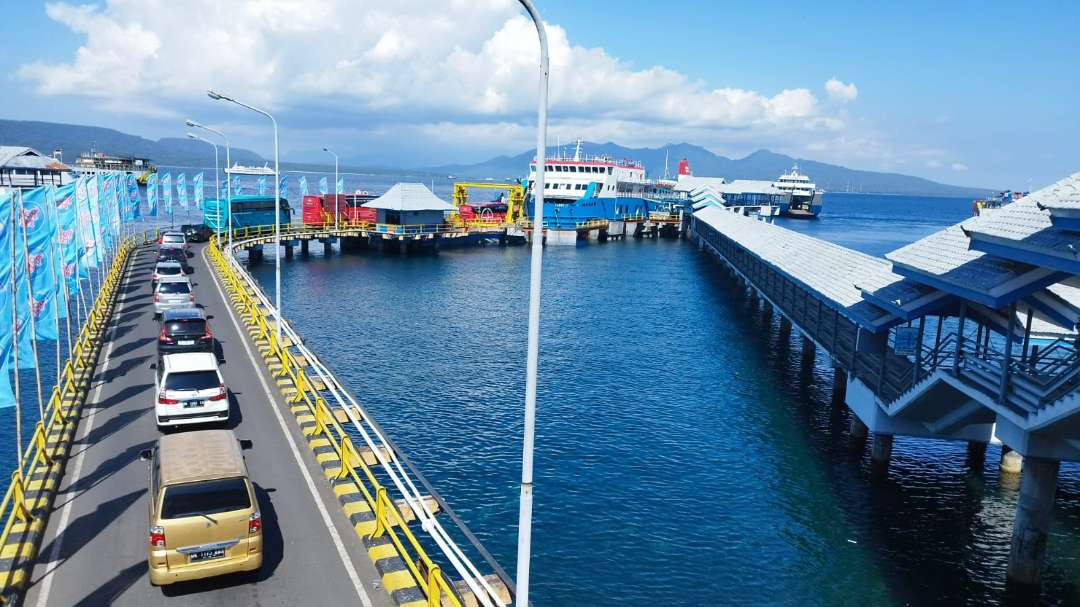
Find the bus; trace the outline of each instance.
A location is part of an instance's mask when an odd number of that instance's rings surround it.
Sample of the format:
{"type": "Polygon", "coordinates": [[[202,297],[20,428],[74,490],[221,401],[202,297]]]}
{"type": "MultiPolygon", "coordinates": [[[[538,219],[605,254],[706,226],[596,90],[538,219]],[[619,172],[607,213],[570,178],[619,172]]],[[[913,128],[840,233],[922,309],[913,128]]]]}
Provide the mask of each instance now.
{"type": "MultiPolygon", "coordinates": [[[[231,202],[233,215],[232,220],[233,229],[274,224],[274,216],[275,200],[272,196],[240,195],[233,196],[231,202]]],[[[224,232],[228,227],[228,200],[206,199],[203,205],[203,223],[212,230],[219,233],[224,232]]],[[[287,199],[280,199],[280,223],[287,226],[291,221],[291,211],[287,199]]]]}

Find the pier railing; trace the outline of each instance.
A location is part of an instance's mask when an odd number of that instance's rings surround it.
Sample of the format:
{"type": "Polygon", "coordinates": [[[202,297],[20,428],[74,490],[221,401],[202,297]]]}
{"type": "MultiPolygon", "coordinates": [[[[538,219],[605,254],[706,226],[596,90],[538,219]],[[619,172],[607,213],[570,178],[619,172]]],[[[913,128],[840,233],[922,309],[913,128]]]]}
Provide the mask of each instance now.
{"type": "MultiPolygon", "coordinates": [[[[270,301],[223,243],[217,238],[208,249],[215,271],[223,278],[233,303],[244,319],[278,383],[289,387],[283,392],[311,444],[329,446],[332,453],[319,456],[327,476],[335,485],[344,482],[354,485],[371,517],[356,529],[370,546],[382,541],[391,545],[430,606],[445,605],[462,607],[464,595],[471,594],[476,604],[491,607],[508,605],[513,582],[448,505],[376,423],[284,319],[277,319],[270,301]],[[440,523],[430,505],[432,501],[452,518],[460,531],[494,570],[498,578],[483,575],[440,523]],[[409,521],[419,521],[427,542],[434,545],[462,581],[453,585],[409,525],[409,521]],[[275,325],[281,321],[282,339],[278,339],[275,325]],[[418,483],[429,495],[419,492],[418,483]]],[[[267,235],[264,228],[251,229],[242,228],[234,232],[234,248],[244,246],[243,239],[267,235]]],[[[299,226],[291,225],[287,233],[295,234],[299,226]]]]}

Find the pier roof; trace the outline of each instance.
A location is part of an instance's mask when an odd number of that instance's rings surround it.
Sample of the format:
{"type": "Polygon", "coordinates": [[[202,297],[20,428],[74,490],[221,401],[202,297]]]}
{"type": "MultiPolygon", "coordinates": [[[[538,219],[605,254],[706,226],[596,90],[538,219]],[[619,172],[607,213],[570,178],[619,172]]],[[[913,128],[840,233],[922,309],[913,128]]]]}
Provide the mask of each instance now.
{"type": "Polygon", "coordinates": [[[707,207],[696,212],[695,216],[774,267],[783,274],[802,285],[816,297],[862,326],[876,330],[896,320],[895,316],[863,298],[863,290],[874,291],[901,281],[902,277],[892,272],[887,261],[831,243],[716,207],[707,207]]]}
{"type": "Polygon", "coordinates": [[[64,171],[70,170],[68,166],[50,156],[44,155],[32,148],[24,146],[0,146],[0,168],[36,169],[41,170],[64,171]]]}
{"type": "Polygon", "coordinates": [[[419,183],[398,183],[393,186],[383,195],[362,205],[363,207],[398,211],[453,211],[454,207],[436,196],[425,186],[419,183]]]}
{"type": "Polygon", "coordinates": [[[1040,195],[1036,201],[1039,206],[1050,210],[1052,214],[1060,210],[1071,210],[1080,212],[1080,172],[1077,172],[1047,188],[1035,193],[1040,195]]]}

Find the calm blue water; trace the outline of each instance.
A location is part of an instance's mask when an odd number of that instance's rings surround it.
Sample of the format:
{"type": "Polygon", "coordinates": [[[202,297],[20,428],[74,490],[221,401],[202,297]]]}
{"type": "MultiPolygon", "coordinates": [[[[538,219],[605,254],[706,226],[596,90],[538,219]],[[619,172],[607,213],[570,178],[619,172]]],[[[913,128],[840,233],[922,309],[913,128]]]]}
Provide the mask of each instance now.
{"type": "MultiPolygon", "coordinates": [[[[871,482],[868,451],[853,451],[847,439],[848,413],[828,406],[831,375],[825,362],[803,368],[796,345],[778,339],[775,324],[750,305],[709,259],[684,242],[633,241],[545,250],[540,381],[538,402],[533,582],[535,605],[875,605],[1000,603],[1017,487],[998,479],[998,450],[991,448],[982,471],[966,467],[964,444],[897,438],[889,479],[871,482]]],[[[367,253],[295,259],[283,265],[285,313],[508,569],[514,573],[524,365],[527,248],[448,249],[430,257],[367,253]]],[[[970,200],[831,195],[820,221],[785,221],[792,228],[878,255],[967,216],[970,200]]],[[[1080,473],[1066,466],[1058,499],[1043,600],[1054,605],[1079,602],[1080,473]]],[[[272,285],[273,265],[255,268],[257,278],[272,285]]]]}

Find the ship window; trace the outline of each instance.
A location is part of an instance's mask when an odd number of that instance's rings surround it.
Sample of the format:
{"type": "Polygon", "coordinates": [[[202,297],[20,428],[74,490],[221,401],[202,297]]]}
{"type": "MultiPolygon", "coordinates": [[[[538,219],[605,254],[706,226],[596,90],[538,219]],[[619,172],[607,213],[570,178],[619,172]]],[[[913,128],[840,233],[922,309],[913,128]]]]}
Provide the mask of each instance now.
{"type": "Polygon", "coordinates": [[[607,167],[607,174],[612,174],[613,167],[607,167]]]}

